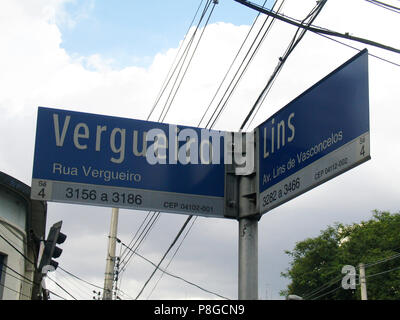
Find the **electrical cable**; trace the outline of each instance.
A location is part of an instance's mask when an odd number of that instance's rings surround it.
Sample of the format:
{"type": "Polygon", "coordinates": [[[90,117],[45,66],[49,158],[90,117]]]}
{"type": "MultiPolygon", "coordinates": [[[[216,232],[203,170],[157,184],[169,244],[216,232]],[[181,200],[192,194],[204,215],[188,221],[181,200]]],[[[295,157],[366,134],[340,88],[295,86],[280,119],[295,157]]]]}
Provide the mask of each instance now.
{"type": "MultiPolygon", "coordinates": [[[[170,106],[166,110],[168,111],[164,114],[164,116],[162,116],[165,108],[165,106],[164,106],[163,111],[161,113],[160,117],[162,117],[163,121],[165,119],[166,114],[169,111],[169,108],[170,106]]],[[[210,16],[208,17],[207,22],[206,24],[208,24],[209,18],[210,18],[212,12],[210,14],[210,16]]],[[[181,81],[180,83],[182,82],[184,76],[182,76],[181,81]]],[[[175,91],[174,98],[177,91],[177,90],[175,91]]],[[[186,69],[184,74],[186,74],[187,68],[186,69]]],[[[178,85],[178,89],[179,89],[180,84],[178,85]]],[[[184,227],[180,230],[183,231],[184,227]]],[[[190,215],[188,219],[190,219],[191,217],[190,215]]],[[[203,116],[202,120],[205,117],[203,116]]],[[[203,29],[203,32],[204,32],[204,30],[205,28],[203,29]]],[[[214,6],[215,6],[215,3],[214,3],[214,6]]],[[[196,46],[196,48],[198,47],[196,46]]],[[[167,101],[168,101],[168,98],[167,101]]],[[[142,289],[143,290],[144,288],[142,289]]],[[[140,292],[139,295],[140,295],[140,292]]],[[[190,60],[191,61],[191,59],[190,60]]],[[[202,33],[203,34],[203,33],[202,33]]],[[[192,56],[193,57],[193,56],[192,56]]],[[[171,91],[172,92],[172,91],[171,91]]],[[[170,105],[171,105],[171,104],[170,105]]],[[[208,110],[208,109],[207,109],[208,110]]],[[[193,224],[192,224],[193,225],[193,224]]],[[[187,234],[186,234],[187,235],[187,234]]],[[[178,248],[179,249],[179,248],[178,248]]],[[[176,252],[177,252],[177,251],[176,252]]],[[[164,256],[165,257],[165,256],[164,256]]],[[[171,260],[172,261],[172,260],[171,260]]],[[[157,270],[157,269],[156,269],[157,270]]],[[[149,280],[148,281],[149,281],[149,280]]],[[[145,284],[146,285],[146,284],[145,284]]]]}
{"type": "Polygon", "coordinates": [[[53,279],[47,275],[47,277],[46,278],[50,280],[54,283],[62,290],[75,300],[78,300],[70,293],[58,283],[53,279]]]}
{"type": "MultiPolygon", "coordinates": [[[[186,33],[179,49],[176,55],[168,73],[162,85],[155,102],[147,118],[148,121],[149,119],[156,107],[160,99],[172,78],[172,76],[175,72],[178,65],[179,65],[183,55],[180,58],[178,62],[175,66],[175,68],[173,68],[174,65],[179,55],[191,28],[201,6],[204,0],[201,0],[198,8],[186,33]],[[172,68],[173,70],[171,74],[171,72],[172,68]]],[[[188,43],[185,50],[184,51],[185,53],[188,48],[188,43]]],[[[199,29],[197,25],[196,30],[199,29]]],[[[201,18],[199,23],[200,23],[202,18],[201,18]]]]}
{"type": "MultiPolygon", "coordinates": [[[[189,216],[188,219],[185,224],[181,229],[178,234],[173,243],[168,250],[161,261],[160,262],[158,266],[160,265],[162,261],[165,257],[166,255],[172,247],[176,241],[179,236],[185,228],[187,223],[192,217],[193,216],[189,216]]],[[[153,273],[147,281],[146,283],[140,292],[137,298],[136,299],[139,297],[142,292],[143,292],[144,288],[150,280],[154,274],[157,269],[157,266],[155,270],[153,273]]]]}
{"type": "MultiPolygon", "coordinates": [[[[163,122],[165,118],[170,109],[172,102],[173,101],[187,71],[191,61],[192,61],[195,52],[199,44],[205,30],[205,29],[209,22],[210,18],[217,3],[217,1],[213,1],[214,4],[210,13],[208,17],[199,39],[184,72],[183,76],[182,76],[177,88],[169,105],[167,109],[166,106],[173,90],[173,87],[172,89],[167,99],[167,102],[161,112],[159,120],[162,119],[163,122]],[[164,110],[166,110],[165,112],[164,114],[164,110]]],[[[195,32],[191,40],[194,39],[195,34],[208,8],[211,3],[211,0],[209,0],[206,4],[206,6],[195,32]]],[[[184,63],[183,62],[176,78],[173,86],[174,87],[181,71],[184,63]]],[[[126,262],[124,266],[125,267],[122,271],[122,272],[126,270],[126,262]]],[[[159,216],[160,212],[158,212],[159,216]]],[[[129,258],[127,262],[128,262],[130,258],[129,258]]]]}
{"type": "MultiPolygon", "coordinates": [[[[376,273],[371,275],[366,276],[365,278],[369,278],[384,274],[388,273],[393,271],[400,270],[400,266],[385,271],[376,273]]],[[[341,288],[343,287],[341,286],[338,287],[330,291],[312,299],[312,300],[316,300],[320,298],[336,291],[341,288]]],[[[357,286],[359,285],[358,283],[357,286]]]]}
{"type": "Polygon", "coordinates": [[[19,280],[25,279],[24,283],[25,282],[27,281],[31,284],[35,284],[37,285],[39,284],[35,282],[18,272],[14,269],[11,267],[7,265],[3,265],[3,267],[4,267],[11,270],[13,272],[21,277],[22,279],[19,280]]]}
{"type": "MultiPolygon", "coordinates": [[[[34,284],[33,281],[32,281],[28,279],[29,281],[22,279],[4,270],[3,269],[3,273],[11,277],[27,284],[31,286],[34,284]]],[[[23,275],[17,274],[21,276],[23,275]]]]}
{"type": "Polygon", "coordinates": [[[183,231],[188,223],[189,223],[193,216],[192,215],[188,216],[188,217],[178,233],[169,247],[156,267],[148,279],[145,283],[135,299],[136,300],[138,299],[147,285],[154,275],[155,273],[159,268],[159,267],[169,252],[175,244],[183,231]]]}
{"type": "Polygon", "coordinates": [[[312,26],[305,26],[300,24],[293,19],[285,17],[279,14],[266,10],[260,6],[251,2],[244,0],[233,0],[250,8],[261,12],[276,18],[280,20],[290,24],[307,30],[315,33],[319,33],[333,36],[359,42],[397,53],[400,53],[400,49],[394,48],[390,46],[367,39],[359,37],[352,36],[348,33],[344,33],[344,34],[334,31],[323,28],[316,27],[312,26]]]}
{"type": "MultiPolygon", "coordinates": [[[[175,74],[175,79],[172,85],[163,107],[158,118],[159,123],[163,117],[164,112],[166,109],[169,100],[174,89],[184,66],[194,40],[199,29],[202,21],[211,3],[211,0],[208,0],[206,3],[198,23],[188,43],[187,44],[182,56],[181,57],[178,62],[178,63],[175,67],[173,74],[171,74],[170,80],[167,82],[169,83],[178,67],[180,65],[179,69],[176,75],[175,74]],[[183,57],[183,62],[182,60],[183,57]]],[[[168,112],[165,112],[164,119],[165,117],[168,112]]]]}
{"type": "Polygon", "coordinates": [[[393,271],[400,270],[400,266],[398,267],[397,267],[381,272],[376,273],[371,275],[366,276],[365,278],[369,278],[384,274],[388,273],[393,271]]]}
{"type": "MultiPolygon", "coordinates": [[[[258,13],[251,26],[244,39],[233,60],[223,78],[213,97],[211,101],[199,122],[198,126],[200,126],[204,118],[208,112],[217,95],[226,79],[232,68],[235,62],[243,48],[247,40],[256,24],[261,13],[258,13]]],[[[263,6],[265,6],[266,1],[268,0],[265,0],[263,6]]],[[[274,3],[274,7],[275,5],[277,1],[275,1],[274,3]]],[[[212,117],[212,115],[209,121],[209,123],[212,117]]],[[[265,21],[267,20],[266,18],[265,21]]]]}
{"type": "Polygon", "coordinates": [[[322,297],[332,293],[335,292],[341,288],[343,287],[341,285],[332,290],[328,292],[316,297],[310,300],[317,300],[322,297]]]}
{"type": "Polygon", "coordinates": [[[58,267],[56,271],[58,272],[60,270],[64,272],[67,275],[71,276],[71,278],[75,281],[69,281],[65,276],[59,275],[59,276],[63,278],[58,278],[58,281],[63,281],[65,287],[65,285],[67,281],[67,285],[71,288],[73,287],[73,291],[77,293],[75,289],[78,289],[79,293],[80,296],[84,295],[85,296],[84,300],[88,300],[91,297],[87,298],[86,295],[91,295],[90,288],[88,292],[88,286],[83,287],[77,282],[79,281],[86,284],[99,289],[103,289],[103,287],[98,286],[88,281],[83,279],[59,266],[58,267]]]}
{"type": "MultiPolygon", "coordinates": [[[[212,122],[211,127],[215,127],[214,126],[220,117],[227,104],[233,93],[243,77],[253,59],[255,55],[258,51],[261,45],[264,41],[275,21],[274,17],[267,27],[259,41],[258,38],[265,25],[268,21],[269,16],[264,21],[263,25],[260,28],[253,42],[247,52],[245,56],[230,83],[219,103],[215,109],[207,124],[207,127],[211,121],[222,102],[229,89],[232,85],[234,80],[254,46],[256,41],[258,40],[256,47],[253,51],[245,66],[240,74],[228,96],[224,103],[220,109],[217,115],[212,122]]],[[[283,0],[280,5],[277,11],[279,12],[283,6],[285,1],[283,0]]],[[[274,7],[277,2],[275,0],[274,7]]]]}
{"type": "MultiPolygon", "coordinates": [[[[362,51],[362,49],[359,49],[355,47],[328,36],[323,34],[316,33],[317,35],[325,38],[340,44],[358,51],[362,51]]],[[[400,64],[397,63],[389,60],[368,52],[368,55],[375,58],[383,61],[389,63],[398,67],[400,67],[400,64]]]]}
{"type": "MultiPolygon", "coordinates": [[[[167,269],[158,267],[159,270],[168,275],[174,278],[181,280],[190,285],[194,286],[203,291],[217,296],[224,299],[229,300],[231,300],[230,299],[219,294],[206,289],[198,285],[179,276],[173,274],[165,270],[167,269]]],[[[153,265],[153,266],[157,268],[157,266],[154,262],[140,254],[136,252],[133,253],[138,256],[147,262],[153,265]]],[[[121,242],[123,244],[122,245],[126,246],[126,245],[121,242]]]]}
{"type": "Polygon", "coordinates": [[[62,299],[63,300],[68,300],[66,298],[59,295],[48,289],[46,289],[47,291],[53,295],[58,297],[62,299]]]}
{"type": "MultiPolygon", "coordinates": [[[[184,240],[192,228],[195,221],[194,220],[190,228],[186,234],[185,234],[184,238],[181,242],[167,266],[168,267],[170,263],[171,263],[173,258],[176,254],[181,246],[184,240]]],[[[205,115],[208,111],[210,106],[209,106],[201,119],[199,123],[199,125],[200,125],[205,115]]],[[[249,32],[244,41],[245,42],[248,37],[249,34],[249,32]]],[[[214,126],[215,122],[211,125],[211,129],[214,126]]],[[[233,64],[232,62],[231,66],[228,71],[229,72],[233,64]]],[[[184,228],[182,228],[180,232],[183,231],[184,228]]],[[[270,25],[267,30],[268,31],[271,25],[270,25]]],[[[234,60],[236,59],[238,54],[237,54],[234,60]]],[[[265,32],[264,35],[265,38],[265,34],[268,32],[265,32]]],[[[244,42],[241,47],[242,48],[244,44],[244,42]]],[[[224,81],[226,77],[226,75],[223,80],[224,81]]],[[[208,127],[209,121],[207,125],[206,127],[208,127]]],[[[276,2],[276,0],[274,4],[275,6],[276,2]]],[[[254,26],[255,22],[255,20],[253,24],[254,26]]],[[[259,42],[258,47],[260,44],[259,42]]],[[[261,27],[260,31],[262,29],[261,27]]],[[[210,120],[212,118],[211,116],[210,120]]],[[[191,217],[190,215],[189,219],[191,217]]],[[[257,48],[256,51],[258,48],[257,46],[257,48]]],[[[254,56],[254,51],[253,54],[254,56]]],[[[213,100],[215,97],[214,95],[214,97],[213,100]]],[[[153,289],[154,290],[155,286],[153,289]]],[[[282,4],[281,5],[282,7],[282,4]]],[[[264,23],[265,25],[265,22],[264,23]]],[[[254,42],[253,43],[254,45],[254,42]]],[[[240,49],[239,50],[240,52],[240,49]]],[[[221,85],[220,86],[221,88],[221,85]]],[[[215,111],[214,112],[215,114],[215,111]]]]}
{"type": "MultiPolygon", "coordinates": [[[[128,245],[129,248],[132,244],[132,243],[138,234],[140,230],[149,216],[152,211],[148,211],[148,212],[145,218],[142,222],[134,235],[128,245]]],[[[121,260],[120,262],[122,262],[122,259],[128,251],[127,247],[126,249],[125,247],[124,250],[120,256],[121,260]]]]}
{"type": "Polygon", "coordinates": [[[174,258],[181,247],[184,241],[191,230],[198,217],[196,216],[193,220],[189,228],[185,234],[177,248],[174,253],[170,259],[168,263],[163,269],[163,270],[160,269],[162,272],[159,278],[153,287],[153,288],[147,297],[147,301],[148,300],[156,288],[158,284],[161,280],[166,272],[166,271],[174,258]]]}
{"type": "MultiPolygon", "coordinates": [[[[70,292],[73,292],[74,294],[77,298],[77,300],[91,300],[92,298],[92,294],[91,290],[87,290],[87,286],[84,290],[78,283],[71,281],[73,280],[62,275],[56,271],[58,283],[64,287],[64,288],[70,292]]],[[[76,281],[76,279],[72,279],[75,281],[76,281]]]]}
{"type": "Polygon", "coordinates": [[[27,261],[31,263],[35,268],[36,271],[36,264],[33,262],[23,253],[17,248],[8,240],[2,235],[0,233],[0,237],[7,243],[16,251],[27,261]]]}
{"type": "Polygon", "coordinates": [[[384,3],[380,1],[372,0],[364,0],[370,3],[380,7],[388,10],[399,14],[400,12],[400,8],[384,3]]]}
{"type": "MultiPolygon", "coordinates": [[[[135,250],[139,250],[138,249],[147,236],[157,220],[158,220],[160,216],[160,212],[154,212],[152,216],[150,218],[146,225],[138,236],[135,241],[132,245],[129,245],[130,249],[136,246],[135,250]]],[[[128,251],[125,256],[121,259],[120,264],[123,271],[126,267],[132,256],[132,252],[128,251]],[[127,259],[126,261],[124,260],[127,259]]]]}
{"type": "Polygon", "coordinates": [[[58,270],[59,269],[69,275],[75,278],[76,279],[81,281],[87,284],[99,289],[103,289],[103,287],[96,285],[88,281],[81,278],[74,274],[69,271],[68,271],[60,266],[58,266],[58,270]]]}
{"type": "MultiPolygon", "coordinates": [[[[341,274],[340,276],[317,288],[308,293],[302,295],[303,299],[308,299],[315,295],[316,294],[328,288],[332,285],[343,278],[341,274]]],[[[365,268],[366,268],[382,263],[395,259],[400,257],[400,253],[391,256],[387,258],[373,262],[374,263],[365,264],[365,268]]],[[[367,278],[393,271],[399,269],[400,269],[400,267],[397,267],[392,269],[367,276],[365,277],[367,278]]]]}
{"type": "Polygon", "coordinates": [[[382,263],[395,259],[400,257],[400,253],[393,255],[387,258],[380,260],[377,261],[372,263],[366,264],[365,263],[365,268],[366,268],[382,263]]]}
{"type": "MultiPolygon", "coordinates": [[[[290,55],[303,38],[307,30],[299,26],[295,34],[284,55],[280,58],[278,63],[273,73],[269,79],[266,85],[258,97],[241,125],[240,130],[243,130],[245,126],[249,127],[255,118],[258,112],[266,97],[270,91],[277,77],[281,71],[285,63],[290,55]],[[298,32],[302,30],[300,35],[297,38],[298,32]]],[[[322,0],[316,4],[316,5],[306,17],[302,21],[299,25],[302,26],[306,25],[310,26],[319,14],[326,3],[326,0],[322,0]],[[306,20],[311,17],[311,18],[307,23],[306,20]]]]}
{"type": "Polygon", "coordinates": [[[319,287],[309,292],[302,295],[303,298],[305,299],[309,299],[313,296],[329,288],[343,278],[343,277],[341,274],[340,276],[333,279],[319,287]]]}
{"type": "MultiPolygon", "coordinates": [[[[197,42],[192,54],[180,80],[178,85],[171,99],[167,108],[166,109],[165,115],[162,117],[162,121],[164,121],[166,117],[166,116],[169,111],[179,89],[182,83],[182,82],[186,75],[189,67],[191,64],[193,58],[200,42],[207,27],[212,14],[214,10],[217,3],[215,1],[214,4],[203,28],[198,41],[197,42]]],[[[177,76],[176,81],[178,78],[177,76]]],[[[183,68],[183,63],[182,66],[183,68]]],[[[168,98],[167,101],[168,103],[168,98]]]]}
{"type": "Polygon", "coordinates": [[[16,290],[9,287],[1,283],[0,282],[0,286],[1,286],[20,295],[24,296],[30,299],[31,299],[31,297],[18,291],[16,291],[16,290]]]}
{"type": "MultiPolygon", "coordinates": [[[[34,265],[35,269],[37,271],[36,264],[31,261],[28,257],[19,250],[9,241],[2,235],[0,233],[0,237],[5,241],[15,250],[27,261],[34,265]]],[[[52,281],[56,283],[57,285],[58,286],[66,292],[72,297],[76,300],[72,295],[61,286],[52,279],[50,277],[46,277],[48,278],[52,281]]],[[[5,266],[17,274],[26,279],[30,281],[31,281],[31,280],[22,275],[10,267],[9,266],[5,266]]],[[[33,282],[32,283],[37,285],[37,283],[36,283],[32,281],[33,282]]],[[[30,296],[29,298],[31,298],[30,296]]]]}
{"type": "MultiPolygon", "coordinates": [[[[133,245],[128,247],[129,251],[126,255],[124,259],[124,261],[127,256],[128,258],[124,263],[124,265],[120,260],[120,266],[121,270],[119,273],[119,288],[121,285],[122,280],[125,270],[126,272],[127,267],[133,256],[133,252],[138,252],[139,248],[144,241],[147,237],[160,217],[160,212],[154,212],[152,216],[141,233],[138,237],[133,245]]],[[[117,242],[122,242],[118,239],[117,237],[117,242]]],[[[119,291],[121,291],[120,288],[119,291]]]]}
{"type": "Polygon", "coordinates": [[[153,215],[154,218],[150,225],[148,227],[146,231],[144,228],[142,233],[145,231],[144,235],[141,237],[139,243],[137,244],[135,249],[133,249],[134,245],[136,244],[139,239],[139,237],[135,243],[132,247],[132,251],[127,254],[130,254],[126,262],[122,265],[123,262],[120,262],[121,266],[121,273],[123,273],[125,271],[128,264],[132,258],[133,256],[133,252],[138,250],[140,246],[147,237],[149,233],[152,229],[155,224],[158,220],[160,216],[160,212],[159,212],[155,215],[153,215]]]}
{"type": "MultiPolygon", "coordinates": [[[[172,78],[172,76],[175,72],[183,56],[185,55],[185,58],[177,75],[172,89],[167,99],[167,102],[162,110],[160,115],[159,120],[163,117],[164,120],[168,112],[172,103],[172,99],[167,110],[166,108],[167,104],[177,80],[179,76],[188,54],[191,44],[202,21],[211,3],[211,0],[208,0],[206,4],[200,19],[196,28],[189,42],[190,45],[187,45],[184,53],[179,60],[167,83],[162,90],[157,99],[155,104],[152,109],[148,117],[149,120],[151,114],[155,108],[156,105],[159,101],[167,86],[172,78]],[[165,108],[166,112],[164,114],[165,108]]],[[[199,43],[201,38],[201,36],[192,54],[192,57],[189,62],[186,68],[185,72],[186,74],[187,69],[199,43]]],[[[191,26],[192,24],[203,1],[202,0],[192,21],[191,26]]],[[[184,76],[182,76],[181,80],[178,87],[175,91],[174,98],[176,94],[179,87],[182,82],[184,76]]],[[[152,218],[156,213],[158,219],[160,212],[154,212],[152,218]]],[[[207,20],[206,25],[207,25],[210,18],[212,14],[210,14],[207,20]]],[[[122,273],[126,268],[126,262],[124,266],[122,273]]],[[[213,10],[217,2],[214,1],[213,10]]],[[[121,264],[123,263],[125,258],[122,259],[121,264]]],[[[132,255],[128,259],[128,263],[132,255]]],[[[204,33],[205,26],[202,33],[204,33]]],[[[183,45],[184,40],[181,44],[183,45]]],[[[188,33],[190,29],[189,26],[188,33]]],[[[131,240],[133,241],[135,237],[131,240]]],[[[142,239],[141,243],[144,240],[142,239]]]]}

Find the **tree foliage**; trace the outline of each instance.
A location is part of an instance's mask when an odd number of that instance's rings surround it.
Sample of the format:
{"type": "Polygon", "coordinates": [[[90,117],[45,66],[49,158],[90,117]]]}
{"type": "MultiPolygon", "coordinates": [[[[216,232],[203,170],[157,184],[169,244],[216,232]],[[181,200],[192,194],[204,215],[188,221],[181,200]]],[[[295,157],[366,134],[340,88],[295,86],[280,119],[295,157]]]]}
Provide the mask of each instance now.
{"type": "Polygon", "coordinates": [[[284,296],[292,294],[301,296],[305,299],[319,299],[360,300],[359,271],[359,263],[365,263],[368,300],[385,300],[400,299],[400,213],[392,214],[388,212],[374,211],[372,219],[358,224],[346,225],[338,223],[322,231],[318,237],[310,238],[297,243],[293,251],[285,251],[291,258],[290,268],[280,275],[291,280],[286,290],[280,293],[284,296]],[[344,265],[350,265],[355,267],[357,272],[356,281],[356,290],[342,288],[342,280],[345,275],[341,273],[344,265]]]}

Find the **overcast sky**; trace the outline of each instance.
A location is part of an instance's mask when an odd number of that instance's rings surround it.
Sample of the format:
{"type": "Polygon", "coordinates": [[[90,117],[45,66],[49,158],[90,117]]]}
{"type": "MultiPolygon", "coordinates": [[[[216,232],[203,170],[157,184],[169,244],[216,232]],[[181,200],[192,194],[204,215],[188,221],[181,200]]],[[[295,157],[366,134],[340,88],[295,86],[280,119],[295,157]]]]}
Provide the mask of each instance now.
{"type": "MultiPolygon", "coordinates": [[[[198,6],[201,1],[55,0],[1,0],[0,9],[0,170],[30,185],[32,172],[37,107],[41,106],[145,120],[153,104],[198,6]]],[[[290,260],[283,250],[291,250],[297,242],[316,235],[334,222],[351,223],[369,219],[373,209],[399,212],[400,147],[398,128],[400,97],[399,89],[400,67],[369,56],[371,160],[269,212],[261,218],[259,225],[259,299],[281,299],[279,291],[286,288],[288,281],[279,275],[289,267],[290,260]]],[[[231,0],[219,0],[187,75],[165,120],[170,123],[197,126],[256,16],[256,12],[231,0]]],[[[238,251],[238,223],[234,220],[198,217],[167,271],[230,299],[237,299],[238,251]]],[[[63,231],[68,237],[62,247],[65,251],[58,260],[63,268],[96,285],[103,286],[106,252],[111,212],[110,208],[48,203],[47,227],[63,219],[63,231]]],[[[253,128],[358,52],[358,51],[308,32],[286,63],[266,100],[249,129],[253,128]]],[[[400,49],[400,15],[362,0],[329,0],[314,24],[340,32],[370,39],[400,49]]],[[[283,54],[297,28],[276,21],[249,69],[215,127],[221,130],[237,130],[283,54]]],[[[139,250],[140,254],[157,263],[186,219],[184,215],[162,213],[159,219],[139,250]]],[[[140,299],[210,299],[219,298],[166,274],[152,291],[161,274],[157,273],[140,299]]],[[[139,257],[133,257],[129,263],[121,281],[121,299],[134,299],[155,267],[139,257]]],[[[118,238],[128,245],[148,212],[120,210],[118,238]]],[[[78,299],[91,299],[95,288],[74,279],[59,270],[50,275],[78,299]]],[[[283,9],[284,14],[302,20],[315,5],[315,0],[286,0],[283,9]]],[[[400,55],[373,47],[368,47],[370,53],[400,64],[400,55]]],[[[65,298],[72,298],[49,282],[50,288],[65,298]]],[[[361,43],[345,42],[360,49],[366,48],[361,43]]],[[[151,119],[156,121],[162,108],[157,108],[151,119]]],[[[400,7],[399,1],[385,1],[400,7]]],[[[163,266],[171,259],[170,253],[163,266]]]]}

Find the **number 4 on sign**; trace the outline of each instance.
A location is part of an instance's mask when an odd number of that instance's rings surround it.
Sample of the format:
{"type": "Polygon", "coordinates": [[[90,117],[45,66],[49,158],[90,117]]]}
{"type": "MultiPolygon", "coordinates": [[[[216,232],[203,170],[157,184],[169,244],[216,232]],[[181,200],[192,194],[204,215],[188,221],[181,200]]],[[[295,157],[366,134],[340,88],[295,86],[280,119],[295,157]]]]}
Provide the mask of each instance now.
{"type": "Polygon", "coordinates": [[[44,199],[46,195],[45,194],[45,188],[43,188],[39,191],[38,196],[39,196],[43,199],[44,199]]]}
{"type": "Polygon", "coordinates": [[[31,195],[32,199],[43,200],[47,200],[51,199],[52,189],[52,183],[51,181],[41,180],[35,180],[33,184],[32,183],[31,195]]]}
{"type": "Polygon", "coordinates": [[[361,156],[365,156],[365,145],[363,144],[361,148],[360,154],[361,156]]]}
{"type": "Polygon", "coordinates": [[[46,195],[45,193],[45,189],[47,185],[47,182],[45,181],[39,181],[38,184],[40,189],[41,186],[40,192],[39,190],[38,196],[42,198],[43,199],[44,199],[46,195]]]}
{"type": "Polygon", "coordinates": [[[361,137],[360,140],[360,144],[362,145],[361,148],[360,155],[364,157],[365,155],[365,137],[361,137]]]}

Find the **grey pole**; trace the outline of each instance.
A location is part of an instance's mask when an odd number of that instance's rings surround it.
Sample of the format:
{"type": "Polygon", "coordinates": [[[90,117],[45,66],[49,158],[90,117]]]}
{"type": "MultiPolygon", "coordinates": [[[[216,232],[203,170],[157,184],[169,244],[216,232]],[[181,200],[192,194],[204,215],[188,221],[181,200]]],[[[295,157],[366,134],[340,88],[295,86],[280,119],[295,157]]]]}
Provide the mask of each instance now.
{"type": "Polygon", "coordinates": [[[239,300],[258,300],[258,220],[244,218],[239,220],[239,300]]]}
{"type": "Polygon", "coordinates": [[[360,271],[360,278],[361,296],[361,300],[367,300],[367,291],[366,282],[365,269],[365,265],[364,263],[360,263],[359,265],[360,271]]]}
{"type": "Polygon", "coordinates": [[[116,249],[116,239],[117,235],[119,208],[112,208],[112,213],[111,217],[110,230],[108,242],[108,247],[106,261],[106,268],[104,282],[103,300],[112,300],[112,292],[114,280],[115,255],[116,249]]]}
{"type": "Polygon", "coordinates": [[[238,296],[239,300],[258,300],[258,218],[240,217],[249,213],[254,204],[251,203],[251,199],[246,196],[251,190],[251,177],[247,176],[241,176],[239,186],[241,196],[239,202],[239,273],[238,296]]]}

